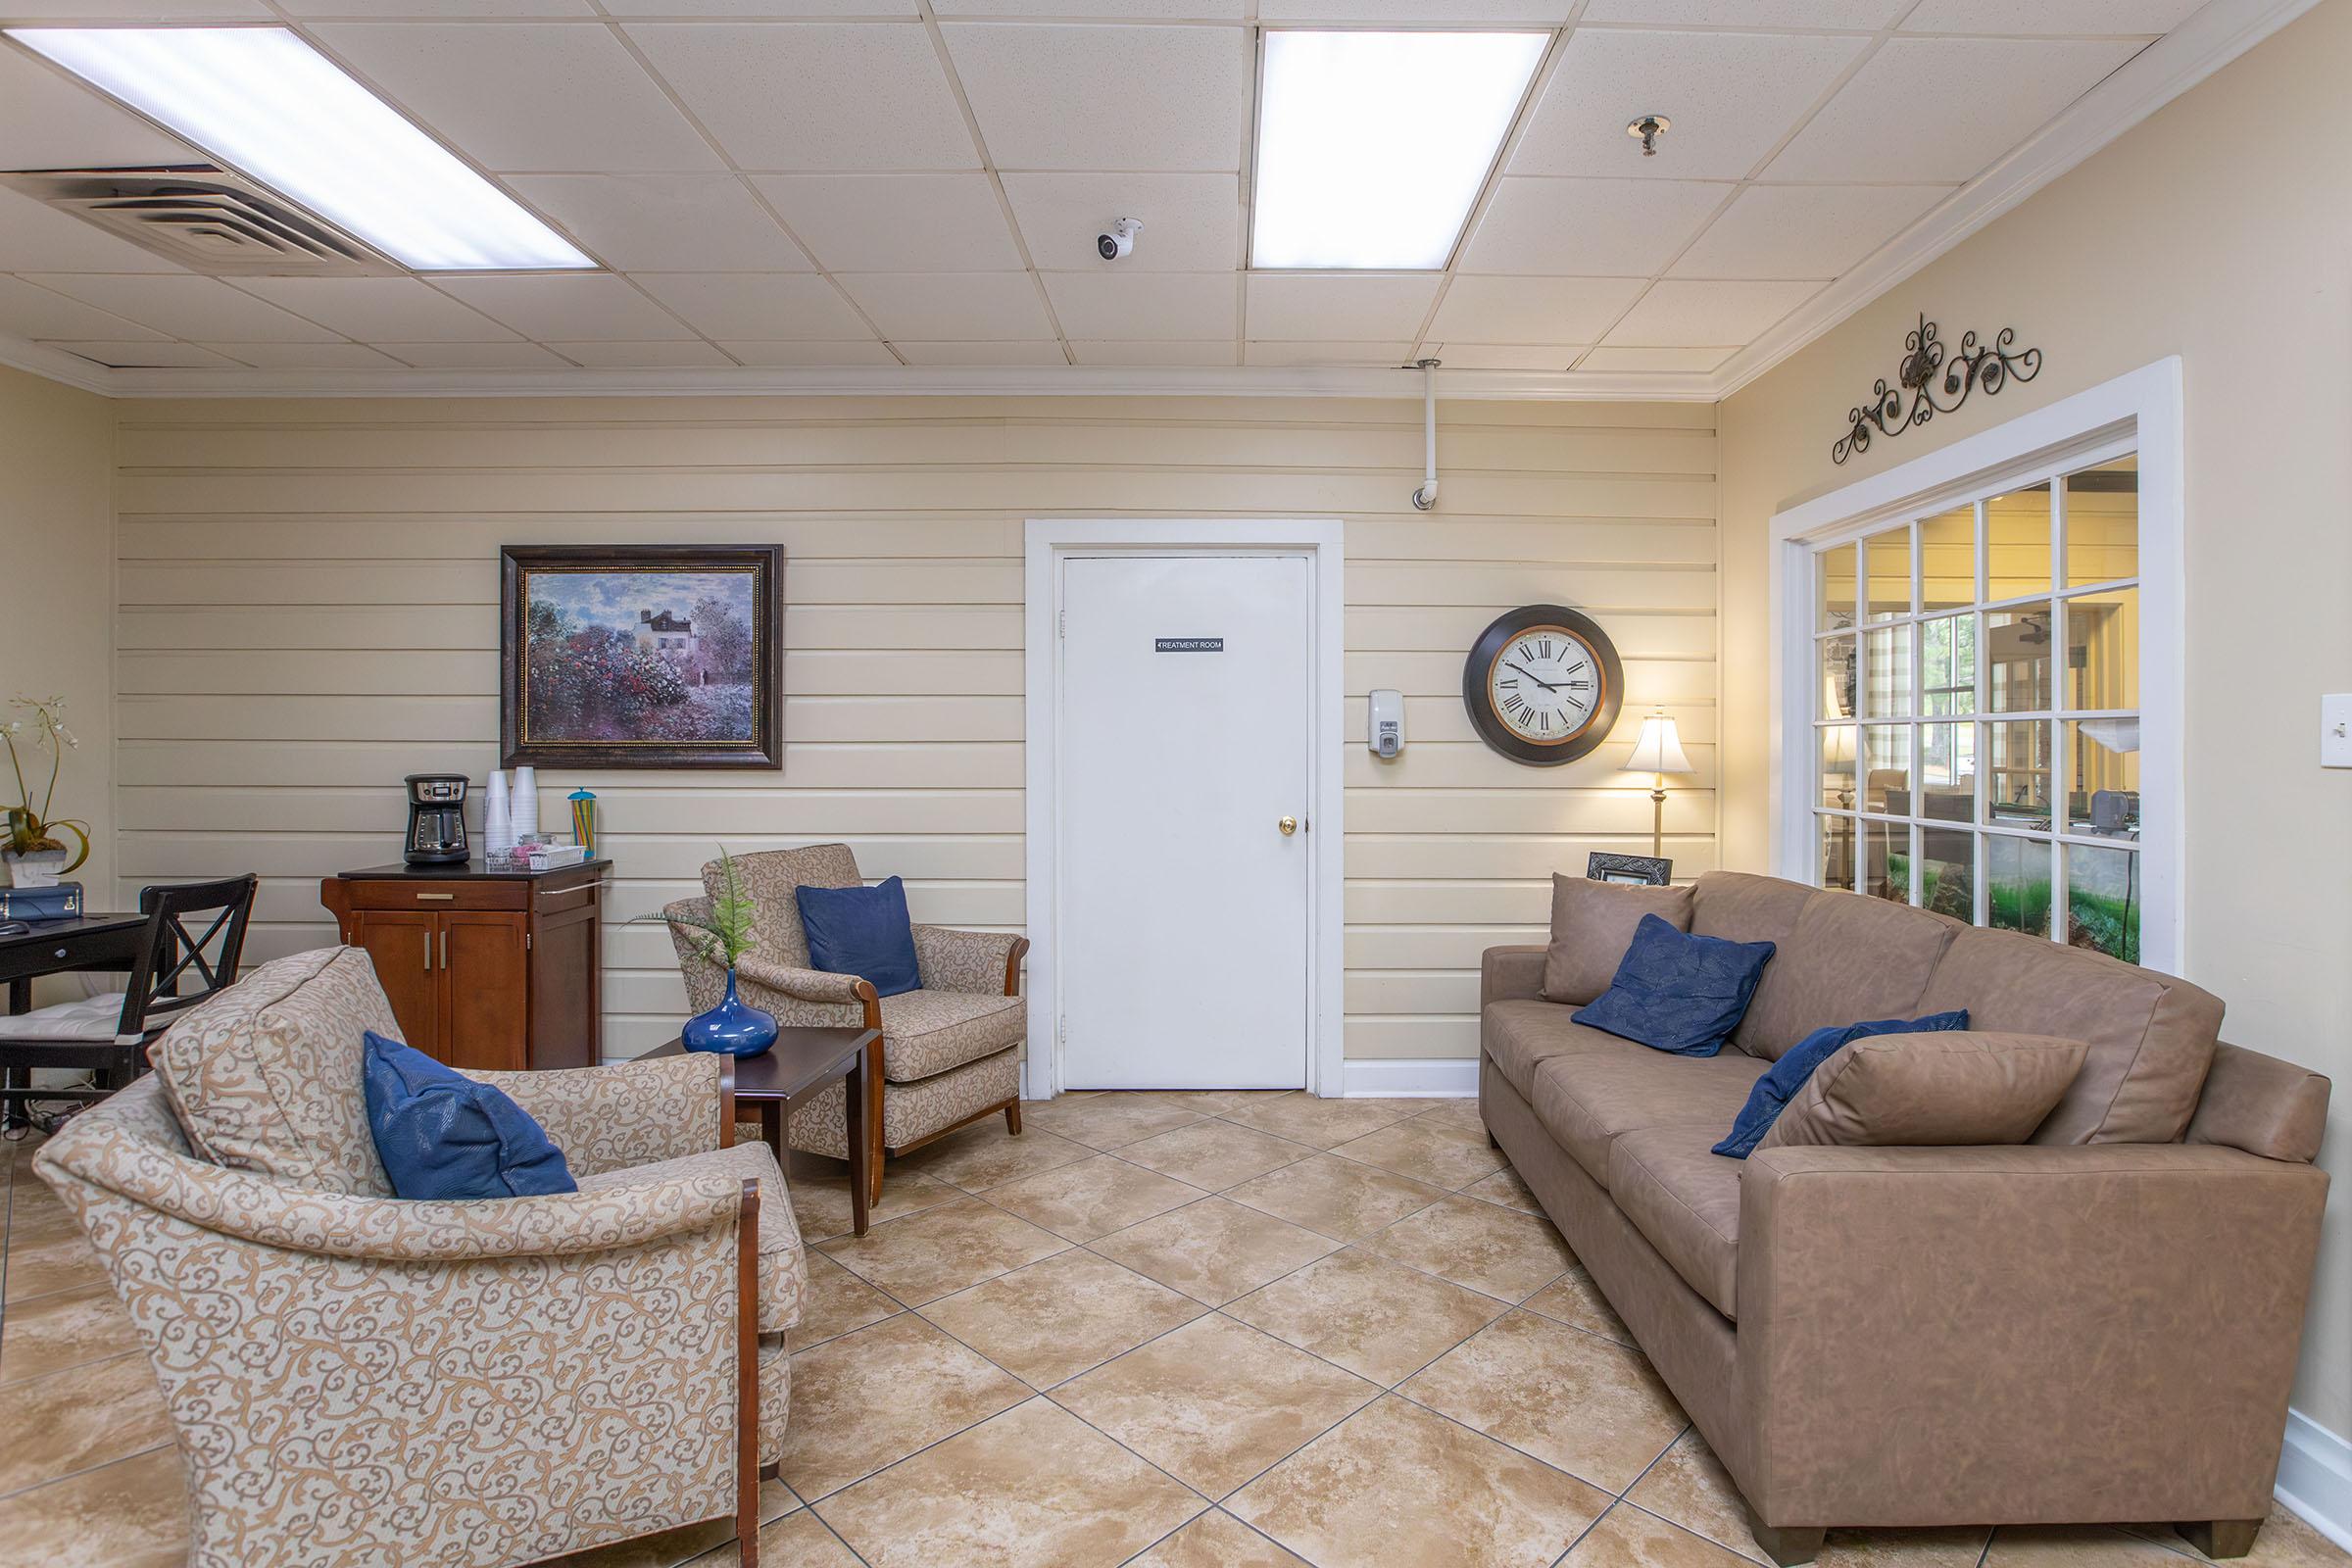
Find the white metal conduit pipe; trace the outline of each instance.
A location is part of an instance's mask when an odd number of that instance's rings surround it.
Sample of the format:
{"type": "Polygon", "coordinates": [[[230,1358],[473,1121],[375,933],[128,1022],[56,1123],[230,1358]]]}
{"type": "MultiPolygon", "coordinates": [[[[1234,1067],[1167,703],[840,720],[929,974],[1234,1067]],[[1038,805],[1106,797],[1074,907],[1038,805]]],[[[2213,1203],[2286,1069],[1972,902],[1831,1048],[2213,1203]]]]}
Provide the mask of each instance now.
{"type": "Polygon", "coordinates": [[[1443,362],[1433,358],[1416,361],[1424,381],[1425,481],[1412,495],[1413,506],[1418,510],[1426,512],[1434,509],[1440,494],[1437,456],[1437,421],[1434,371],[1443,362]]]}

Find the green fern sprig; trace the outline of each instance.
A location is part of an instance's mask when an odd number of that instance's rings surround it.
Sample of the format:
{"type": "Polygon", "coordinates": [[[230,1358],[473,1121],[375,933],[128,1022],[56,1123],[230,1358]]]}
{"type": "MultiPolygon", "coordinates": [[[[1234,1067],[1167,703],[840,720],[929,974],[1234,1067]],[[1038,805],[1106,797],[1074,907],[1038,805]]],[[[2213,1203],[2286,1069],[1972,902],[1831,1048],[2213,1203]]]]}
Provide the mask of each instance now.
{"type": "Polygon", "coordinates": [[[735,861],[722,845],[719,857],[724,884],[712,899],[710,916],[676,914],[663,910],[638,917],[639,922],[656,922],[696,933],[689,939],[702,958],[730,969],[740,957],[753,951],[756,941],[757,904],[741,885],[735,861]]]}

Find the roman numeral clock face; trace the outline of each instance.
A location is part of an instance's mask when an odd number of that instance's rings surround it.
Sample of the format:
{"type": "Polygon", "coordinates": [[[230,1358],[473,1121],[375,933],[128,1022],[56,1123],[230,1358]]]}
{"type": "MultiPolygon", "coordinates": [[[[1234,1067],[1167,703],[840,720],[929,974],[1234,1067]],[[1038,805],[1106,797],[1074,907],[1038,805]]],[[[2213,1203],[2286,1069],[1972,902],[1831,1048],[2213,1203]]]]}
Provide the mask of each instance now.
{"type": "Polygon", "coordinates": [[[1605,738],[1622,703],[1622,674],[1615,649],[1593,621],[1561,606],[1528,606],[1497,618],[1476,642],[1465,666],[1464,699],[1474,725],[1491,747],[1520,761],[1552,766],[1586,755],[1605,738]]]}

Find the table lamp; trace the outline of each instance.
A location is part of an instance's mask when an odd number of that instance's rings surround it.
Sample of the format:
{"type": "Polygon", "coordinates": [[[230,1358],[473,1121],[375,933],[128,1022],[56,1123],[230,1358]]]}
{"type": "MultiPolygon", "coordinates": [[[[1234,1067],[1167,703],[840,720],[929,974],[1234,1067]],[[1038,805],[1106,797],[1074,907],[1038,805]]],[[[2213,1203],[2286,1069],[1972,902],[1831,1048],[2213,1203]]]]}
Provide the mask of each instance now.
{"type": "Polygon", "coordinates": [[[1663,858],[1663,808],[1667,797],[1663,778],[1668,774],[1688,774],[1695,771],[1681,747],[1676,720],[1660,711],[1644,718],[1632,754],[1621,770],[1653,775],[1653,857],[1663,858]]]}

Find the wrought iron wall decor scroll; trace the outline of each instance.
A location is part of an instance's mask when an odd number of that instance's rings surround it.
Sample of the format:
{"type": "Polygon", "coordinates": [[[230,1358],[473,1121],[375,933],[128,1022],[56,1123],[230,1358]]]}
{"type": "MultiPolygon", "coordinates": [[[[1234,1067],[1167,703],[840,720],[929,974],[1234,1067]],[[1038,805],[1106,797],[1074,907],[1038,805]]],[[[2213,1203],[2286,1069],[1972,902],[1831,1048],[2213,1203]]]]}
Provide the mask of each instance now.
{"type": "Polygon", "coordinates": [[[1849,432],[1833,445],[1833,462],[1841,466],[1850,456],[1869,450],[1874,430],[1889,437],[1930,421],[1937,413],[1954,413],[1980,386],[1986,396],[1995,396],[2012,377],[2030,382],[2040,370],[2043,352],[2036,347],[2014,353],[2015,328],[2003,327],[1989,344],[1981,346],[1976,331],[1966,333],[1950,357],[1935,323],[1921,315],[1918,326],[1905,337],[1905,356],[1899,364],[1895,388],[1882,378],[1876,381],[1869,403],[1848,410],[1849,432]]]}

